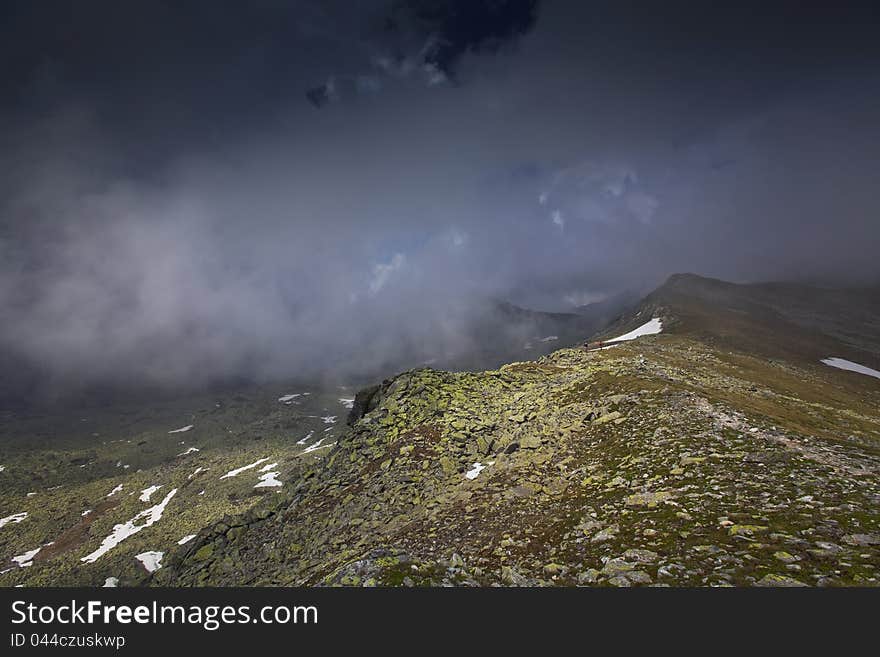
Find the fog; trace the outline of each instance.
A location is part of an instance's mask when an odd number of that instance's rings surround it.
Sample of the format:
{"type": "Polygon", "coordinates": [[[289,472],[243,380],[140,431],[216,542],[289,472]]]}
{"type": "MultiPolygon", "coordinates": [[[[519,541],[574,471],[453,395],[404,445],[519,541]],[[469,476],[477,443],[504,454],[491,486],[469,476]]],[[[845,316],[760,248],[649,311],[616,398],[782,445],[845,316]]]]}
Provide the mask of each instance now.
{"type": "Polygon", "coordinates": [[[873,42],[860,16],[828,17],[789,6],[767,15],[736,11],[699,14],[687,5],[646,16],[643,10],[547,1],[536,6],[533,23],[455,39],[442,57],[429,55],[434,31],[402,21],[393,34],[379,29],[391,3],[263,2],[237,11],[194,2],[178,15],[152,2],[125,15],[99,2],[81,10],[16,5],[10,12],[3,83],[0,201],[0,350],[37,366],[48,387],[63,388],[99,383],[198,385],[226,378],[271,379],[369,375],[411,353],[413,362],[473,349],[474,327],[486,321],[497,299],[544,311],[565,311],[628,290],[647,290],[681,270],[738,281],[807,280],[847,286],[880,282],[876,183],[880,152],[880,71],[873,42]]]}

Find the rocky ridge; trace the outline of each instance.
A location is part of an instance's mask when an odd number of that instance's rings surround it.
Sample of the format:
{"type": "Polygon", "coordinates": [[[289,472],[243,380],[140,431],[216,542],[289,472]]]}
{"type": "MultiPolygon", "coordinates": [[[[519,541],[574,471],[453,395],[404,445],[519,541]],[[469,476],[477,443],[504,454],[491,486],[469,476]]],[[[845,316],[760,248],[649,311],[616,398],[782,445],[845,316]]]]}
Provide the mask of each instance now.
{"type": "MultiPolygon", "coordinates": [[[[281,497],[243,516],[226,518],[171,555],[149,582],[164,585],[597,585],[620,586],[649,585],[876,585],[880,566],[880,393],[875,383],[816,364],[776,361],[720,348],[675,330],[602,350],[564,349],[536,361],[513,363],[488,372],[452,373],[426,369],[408,371],[358,396],[348,431],[329,454],[281,497]]],[[[664,324],[676,326],[676,318],[667,315],[664,324]]]]}

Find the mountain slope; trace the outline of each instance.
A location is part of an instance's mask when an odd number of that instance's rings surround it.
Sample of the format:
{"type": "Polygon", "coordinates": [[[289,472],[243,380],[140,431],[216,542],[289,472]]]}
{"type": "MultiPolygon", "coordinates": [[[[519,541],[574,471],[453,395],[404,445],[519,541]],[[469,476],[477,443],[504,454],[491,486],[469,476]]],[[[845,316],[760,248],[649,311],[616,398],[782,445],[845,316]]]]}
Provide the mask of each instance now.
{"type": "Polygon", "coordinates": [[[149,583],[162,585],[291,584],[494,585],[596,584],[601,585],[842,585],[878,583],[880,549],[880,380],[821,364],[820,356],[869,357],[876,354],[875,307],[870,293],[804,294],[786,286],[739,286],[682,275],[668,281],[604,336],[619,335],[658,316],[664,332],[596,350],[562,349],[536,361],[509,364],[493,371],[452,373],[426,369],[409,371],[357,395],[349,427],[330,454],[272,500],[204,529],[197,538],[172,552],[149,583]]]}
{"type": "Polygon", "coordinates": [[[635,311],[609,327],[606,332],[616,333],[642,321],[645,316],[667,316],[667,331],[691,336],[719,347],[786,358],[790,360],[814,362],[834,351],[861,361],[880,362],[880,288],[832,289],[787,283],[769,283],[741,285],[689,274],[670,276],[666,283],[646,297],[635,311]]]}

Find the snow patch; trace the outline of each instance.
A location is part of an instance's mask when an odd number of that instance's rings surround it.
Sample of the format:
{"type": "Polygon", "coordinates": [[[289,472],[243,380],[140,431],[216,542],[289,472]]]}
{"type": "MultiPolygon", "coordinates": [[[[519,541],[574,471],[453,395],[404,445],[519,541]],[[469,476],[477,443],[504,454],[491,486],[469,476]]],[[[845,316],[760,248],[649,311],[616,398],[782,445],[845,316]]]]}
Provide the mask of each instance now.
{"type": "Polygon", "coordinates": [[[16,513],[1,519],[0,520],[0,529],[7,524],[16,524],[21,522],[28,517],[28,512],[19,512],[21,513],[16,513]]]}
{"type": "Polygon", "coordinates": [[[303,452],[303,454],[312,452],[322,448],[329,447],[336,444],[334,443],[336,442],[321,446],[325,438],[323,437],[315,443],[306,448],[303,452]]]}
{"type": "Polygon", "coordinates": [[[862,365],[848,360],[836,357],[829,357],[820,361],[829,366],[870,376],[880,379],[880,371],[862,365]]]}
{"type": "Polygon", "coordinates": [[[196,534],[189,534],[180,539],[177,543],[179,545],[183,545],[190,541],[196,537],[196,534]]]}
{"type": "Polygon", "coordinates": [[[485,465],[479,462],[475,462],[470,470],[465,473],[465,477],[470,480],[474,479],[487,467],[493,465],[495,461],[490,461],[485,465]]]}
{"type": "Polygon", "coordinates": [[[249,470],[269,460],[269,457],[259,459],[253,463],[247,465],[237,469],[232,470],[228,472],[224,475],[219,478],[224,479],[236,476],[242,472],[249,470]]]}
{"type": "Polygon", "coordinates": [[[278,466],[277,462],[266,465],[259,470],[261,472],[267,472],[278,466]]]}
{"type": "Polygon", "coordinates": [[[291,405],[296,398],[309,395],[311,393],[295,393],[293,394],[289,394],[278,398],[278,401],[287,405],[291,405]]]}
{"type": "Polygon", "coordinates": [[[280,473],[276,471],[271,471],[259,476],[260,481],[253,488],[274,487],[280,487],[284,484],[276,478],[280,473]]]}
{"type": "Polygon", "coordinates": [[[314,431],[310,431],[305,437],[295,443],[298,445],[303,445],[311,438],[314,433],[314,431]]]}
{"type": "Polygon", "coordinates": [[[178,454],[177,456],[185,456],[192,453],[198,452],[200,451],[198,448],[194,447],[189,447],[188,449],[183,452],[178,454]]]}
{"type": "Polygon", "coordinates": [[[143,502],[148,502],[152,494],[160,489],[163,485],[152,485],[147,488],[142,490],[140,495],[139,500],[143,502]]]}
{"type": "Polygon", "coordinates": [[[110,576],[105,579],[105,583],[103,584],[102,588],[113,588],[118,587],[119,581],[117,577],[110,576]]]}
{"type": "Polygon", "coordinates": [[[106,497],[110,497],[123,490],[123,484],[118,484],[106,497]]]}
{"type": "Polygon", "coordinates": [[[605,342],[610,343],[624,341],[630,341],[642,336],[659,334],[662,330],[662,322],[660,318],[654,318],[646,323],[630,332],[616,338],[606,340],[605,342]]]}
{"type": "Polygon", "coordinates": [[[321,417],[322,421],[326,424],[332,424],[336,423],[337,417],[338,416],[324,416],[326,417],[321,417]]]}
{"type": "Polygon", "coordinates": [[[186,432],[190,430],[195,426],[193,425],[186,425],[186,426],[173,430],[172,430],[167,433],[172,434],[186,432]]]}
{"type": "Polygon", "coordinates": [[[29,567],[33,565],[33,559],[36,555],[41,550],[42,546],[35,549],[24,553],[24,554],[12,557],[12,561],[16,562],[20,568],[29,567]]]}
{"type": "Polygon", "coordinates": [[[354,404],[355,399],[353,398],[339,398],[339,402],[347,409],[352,409],[354,404]]]}
{"type": "Polygon", "coordinates": [[[556,341],[559,339],[558,336],[552,335],[540,339],[540,342],[544,343],[549,342],[556,341]]]}
{"type": "Polygon", "coordinates": [[[135,558],[142,563],[143,567],[149,572],[153,572],[161,568],[161,561],[164,555],[164,552],[158,551],[148,551],[135,555],[135,558]]]}
{"type": "Polygon", "coordinates": [[[160,520],[167,505],[179,489],[174,488],[167,494],[163,500],[154,506],[140,512],[135,517],[123,524],[116,524],[111,534],[104,539],[98,549],[82,558],[83,562],[92,563],[127,538],[152,525],[160,520]]]}

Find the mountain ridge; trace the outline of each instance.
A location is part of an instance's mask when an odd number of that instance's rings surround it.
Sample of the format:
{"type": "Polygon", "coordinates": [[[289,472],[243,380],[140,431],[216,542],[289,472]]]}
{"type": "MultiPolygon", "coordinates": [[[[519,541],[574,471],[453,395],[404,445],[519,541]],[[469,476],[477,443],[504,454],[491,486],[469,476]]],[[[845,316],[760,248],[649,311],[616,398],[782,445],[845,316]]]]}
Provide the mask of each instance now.
{"type": "Polygon", "coordinates": [[[822,585],[875,583],[879,541],[880,391],[871,378],[834,369],[806,358],[810,350],[841,344],[818,330],[802,328],[793,345],[767,344],[778,360],[742,351],[742,330],[796,326],[763,301],[722,305],[720,322],[705,323],[706,308],[694,303],[693,285],[717,285],[675,276],[619,321],[616,331],[660,315],[664,332],[596,350],[563,349],[534,361],[510,363],[492,371],[449,373],[426,368],[407,371],[357,395],[348,430],[325,460],[307,473],[283,499],[242,519],[231,519],[209,528],[151,578],[153,584],[438,585],[822,585]],[[731,317],[744,314],[743,326],[726,327],[731,317]]]}

